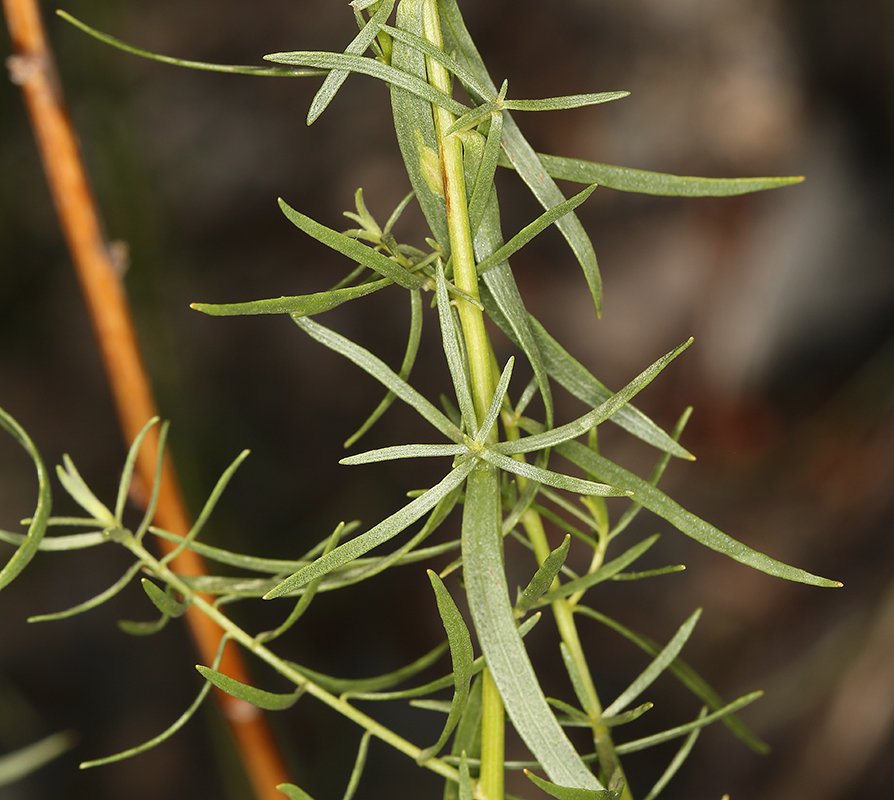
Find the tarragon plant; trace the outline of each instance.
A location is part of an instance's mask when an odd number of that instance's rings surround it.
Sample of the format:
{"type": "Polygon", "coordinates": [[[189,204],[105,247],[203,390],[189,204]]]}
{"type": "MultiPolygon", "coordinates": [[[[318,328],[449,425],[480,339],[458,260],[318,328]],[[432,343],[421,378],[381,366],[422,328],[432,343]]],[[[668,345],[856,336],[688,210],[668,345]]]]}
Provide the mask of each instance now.
{"type": "MultiPolygon", "coordinates": [[[[2,533],[17,549],[0,574],[0,588],[13,579],[38,550],[67,550],[117,543],[135,556],[132,567],[109,590],[71,609],[37,619],[63,618],[106,602],[138,576],[159,617],[156,623],[124,625],[131,633],[153,633],[192,604],[217,622],[231,639],[293,683],[295,691],[278,694],[234,680],[212,663],[198,667],[206,682],[194,704],[163,734],[130,750],[84,764],[93,766],[135,755],[169,736],[189,718],[212,686],[268,710],[283,710],[309,694],[365,730],[356,765],[347,778],[349,796],[357,786],[369,737],[377,737],[444,779],[446,798],[503,799],[505,770],[523,768],[540,792],[560,798],[632,798],[621,756],[675,738],[683,743],[646,798],[655,798],[682,763],[703,726],[720,719],[752,749],[765,747],[734,714],[760,693],[725,702],[678,656],[700,617],[697,609],[662,646],[615,622],[604,595],[591,606],[592,587],[615,578],[645,579],[682,568],[635,571],[636,562],[658,537],[632,542],[622,534],[643,507],[709,548],[770,575],[817,586],[838,585],[750,549],[675,503],[656,486],[671,458],[692,458],[679,441],[689,411],[669,433],[631,405],[636,395],[689,346],[691,339],[658,360],[616,393],[607,388],[527,311],[509,262],[513,254],[550,225],[558,227],[581,271],[598,316],[603,294],[594,248],[574,211],[598,186],[661,195],[722,196],[780,187],[800,178],[714,180],[653,173],[534,152],[515,121],[527,112],[554,111],[620,100],[623,90],[534,100],[512,99],[506,80],[497,88],[470,36],[455,0],[356,0],[351,4],[359,32],[342,52],[294,51],[267,55],[268,67],[233,67],[183,61],[139,51],[62,14],[91,35],[127,51],[183,66],[268,76],[323,77],[306,119],[313,124],[352,72],[378,78],[389,90],[395,129],[411,189],[383,226],[373,218],[357,190],[350,231],[340,231],[279,200],[282,212],[297,228],[344,255],[349,265],[342,281],[317,293],[221,305],[193,304],[206,315],[284,314],[305,337],[347,359],[381,383],[385,397],[348,444],[352,446],[396,400],[406,404],[431,424],[431,439],[352,454],[342,464],[365,465],[392,459],[437,458],[444,464],[443,478],[369,529],[342,524],[293,561],[223,551],[199,540],[215,503],[245,454],[227,469],[188,536],[180,538],[153,526],[153,497],[138,528],[129,529],[122,518],[142,433],[131,449],[113,506],[98,500],[68,458],[58,472],[60,483],[85,512],[82,518],[52,518],[47,474],[34,444],[12,418],[0,412],[0,423],[26,448],[38,470],[39,503],[25,534],[2,533]],[[383,581],[398,564],[427,570],[447,642],[394,673],[358,680],[320,674],[276,654],[275,644],[302,619],[317,594],[365,581],[383,581]],[[395,370],[363,345],[322,324],[323,312],[380,291],[409,306],[411,319],[403,363],[395,370]],[[585,617],[613,628],[650,655],[651,662],[621,693],[606,700],[577,628],[585,617]],[[630,739],[624,726],[648,711],[647,690],[667,670],[705,703],[701,716],[646,738],[630,739]],[[411,743],[357,707],[360,700],[408,700],[443,713],[443,729],[436,741],[411,743]],[[523,638],[546,610],[557,625],[569,688],[564,700],[545,696],[523,638]],[[437,325],[452,387],[440,404],[422,395],[410,382],[425,319],[437,325]],[[656,467],[647,479],[633,475],[599,451],[596,430],[609,422],[656,448],[656,467]],[[504,233],[494,179],[498,168],[512,171],[545,210],[520,231],[504,233]],[[248,632],[221,613],[222,605],[254,597],[283,605],[282,623],[272,631],[248,632]],[[169,568],[173,555],[187,547],[245,574],[240,577],[182,577],[169,568]],[[418,202],[431,232],[424,242],[400,243],[392,231],[403,209],[418,202]],[[556,420],[552,396],[559,386],[590,408],[573,421],[556,420]],[[504,760],[504,733],[510,723],[531,753],[524,764],[504,760]],[[513,597],[507,582],[505,562],[529,565],[529,583],[513,597]],[[499,365],[490,336],[506,336],[517,354],[499,365]],[[565,731],[570,727],[590,729],[592,745],[579,753],[565,731]],[[589,567],[576,573],[565,564],[571,545],[588,553],[589,567]],[[157,558],[148,539],[176,539],[175,553],[157,558]],[[533,377],[525,386],[512,381],[515,360],[525,360],[533,377]],[[447,651],[451,662],[440,678],[420,680],[447,651]],[[627,509],[611,520],[605,497],[627,498],[627,509]],[[583,183],[581,192],[566,200],[555,179],[583,183]],[[44,536],[48,526],[86,529],[66,535],[44,536]],[[527,414],[532,405],[543,410],[537,419],[527,414]]],[[[292,799],[309,796],[294,784],[279,789],[292,799]]]]}

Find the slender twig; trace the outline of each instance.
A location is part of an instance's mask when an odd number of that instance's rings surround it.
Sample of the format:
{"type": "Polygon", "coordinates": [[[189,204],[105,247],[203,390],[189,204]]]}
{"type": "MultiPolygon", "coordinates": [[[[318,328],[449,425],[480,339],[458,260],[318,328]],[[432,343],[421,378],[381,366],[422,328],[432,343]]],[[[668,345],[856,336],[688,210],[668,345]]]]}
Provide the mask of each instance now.
{"type": "MultiPolygon", "coordinates": [[[[59,81],[35,0],[2,0],[14,54],[7,62],[12,80],[21,87],[61,225],[89,311],[124,438],[129,443],[156,411],[150,383],[142,360],[124,288],[104,234],[59,81]]],[[[223,693],[216,693],[258,798],[282,798],[274,787],[287,780],[286,769],[265,719],[258,709],[223,693]]],[[[156,516],[158,526],[185,536],[191,526],[171,461],[165,459],[156,516]]],[[[222,633],[220,626],[192,608],[186,617],[200,657],[207,665],[213,661],[222,633]]],[[[145,488],[152,484],[157,456],[157,431],[151,430],[138,456],[137,475],[145,488]]],[[[173,565],[179,574],[198,575],[206,573],[202,558],[189,549],[180,554],[173,565]]],[[[230,646],[220,669],[241,681],[249,680],[238,650],[230,646]]],[[[168,552],[174,546],[161,540],[160,546],[168,552]]]]}

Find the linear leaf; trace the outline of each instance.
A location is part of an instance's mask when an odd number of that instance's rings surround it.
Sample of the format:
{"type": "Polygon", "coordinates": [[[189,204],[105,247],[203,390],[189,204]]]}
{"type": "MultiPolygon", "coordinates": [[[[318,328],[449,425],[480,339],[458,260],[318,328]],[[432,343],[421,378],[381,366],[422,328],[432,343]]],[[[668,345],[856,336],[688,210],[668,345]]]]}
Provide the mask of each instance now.
{"type": "Polygon", "coordinates": [[[487,439],[496,423],[500,410],[505,400],[514,365],[514,357],[510,356],[501,374],[486,414],[481,424],[477,429],[474,436],[475,441],[483,444],[487,439]]]}
{"type": "Polygon", "coordinates": [[[596,584],[612,578],[640,557],[659,539],[659,535],[655,534],[630,548],[620,556],[607,563],[603,564],[600,568],[586,575],[570,580],[551,590],[543,597],[542,604],[548,604],[559,598],[568,596],[587,589],[596,584]]]}
{"type": "MultiPolygon", "coordinates": [[[[346,53],[361,56],[376,36],[381,26],[387,19],[393,8],[395,0],[384,0],[364,27],[346,49],[346,53]]],[[[311,125],[327,107],[350,72],[346,69],[330,71],[311,103],[307,116],[307,124],[311,125]]]]}
{"type": "MultiPolygon", "coordinates": [[[[110,541],[109,535],[102,531],[94,531],[84,533],[59,536],[44,536],[40,541],[38,549],[42,551],[61,551],[81,549],[98,545],[110,541]]],[[[23,545],[27,539],[27,535],[4,530],[0,530],[0,540],[18,546],[23,545]]],[[[88,520],[87,523],[93,523],[93,520],[88,520]]]]}
{"type": "MultiPolygon", "coordinates": [[[[702,728],[695,728],[687,737],[662,775],[653,786],[644,800],[654,800],[656,798],[679,769],[688,756],[701,732],[702,728]]],[[[707,708],[703,707],[700,713],[702,717],[707,714],[707,708]]]]}
{"type": "Polygon", "coordinates": [[[626,91],[611,91],[599,93],[591,93],[530,100],[507,100],[503,103],[503,107],[508,110],[529,111],[548,111],[573,109],[591,105],[600,104],[627,97],[630,93],[626,91]]]}
{"type": "MultiPolygon", "coordinates": [[[[544,208],[548,209],[564,201],[564,197],[509,114],[505,114],[503,125],[503,148],[517,172],[544,208]]],[[[479,99],[488,100],[497,95],[497,90],[467,29],[455,0],[440,0],[439,9],[453,43],[460,52],[460,61],[464,60],[477,79],[490,93],[492,97],[479,99]]],[[[575,214],[571,213],[557,221],[557,226],[571,248],[581,267],[593,298],[597,313],[601,312],[602,296],[602,286],[593,245],[575,214]]]]}
{"type": "Polygon", "coordinates": [[[788,580],[824,587],[841,587],[840,582],[820,577],[798,568],[787,565],[753,549],[740,542],[684,509],[657,488],[579,443],[571,441],[558,445],[557,451],[590,474],[619,487],[632,491],[637,502],[672,524],[679,530],[702,544],[739,562],[768,574],[788,580]]]}
{"type": "MultiPolygon", "coordinates": [[[[623,191],[665,196],[701,197],[710,196],[731,196],[777,188],[802,182],[803,176],[721,179],[675,175],[616,166],[572,158],[560,157],[538,153],[539,160],[553,178],[589,184],[595,183],[608,188],[623,191]]],[[[502,158],[501,166],[512,166],[509,158],[502,158]]]]}
{"type": "Polygon", "coordinates": [[[138,433],[128,451],[119,486],[116,502],[114,516],[115,520],[121,520],[129,492],[138,452],[145,436],[152,427],[159,422],[159,417],[155,416],[150,419],[138,433]]]}
{"type": "Polygon", "coordinates": [[[551,778],[565,784],[600,790],[601,784],[581,760],[550,710],[516,627],[502,562],[500,520],[500,492],[497,471],[489,468],[474,469],[468,477],[462,527],[464,572],[469,605],[481,647],[508,713],[517,731],[551,778]]]}
{"type": "Polygon", "coordinates": [[[476,266],[478,274],[482,275],[498,264],[506,260],[548,227],[557,222],[586,200],[596,188],[594,184],[576,195],[548,209],[536,219],[526,226],[501,247],[476,266]]]}
{"type": "Polygon", "coordinates": [[[604,709],[604,713],[609,716],[617,714],[622,711],[656,680],[659,675],[674,661],[691,634],[701,614],[701,609],[697,609],[683,624],[668,644],[662,649],[648,666],[609,706],[604,709]]]}
{"type": "Polygon", "coordinates": [[[439,91],[414,75],[371,58],[351,54],[317,51],[289,51],[266,55],[263,59],[271,62],[318,69],[343,70],[365,74],[406,90],[457,115],[461,115],[468,111],[468,107],[439,91]]]}
{"type": "Polygon", "coordinates": [[[570,548],[571,535],[566,535],[561,545],[550,553],[537,570],[529,583],[519,597],[514,610],[517,616],[524,615],[532,606],[550,587],[564,564],[570,548]]]}
{"type": "Polygon", "coordinates": [[[47,472],[36,446],[21,426],[4,410],[0,407],[0,426],[12,435],[26,451],[34,464],[37,473],[38,487],[38,501],[27,532],[16,550],[0,571],[0,590],[9,584],[25,567],[39,550],[47,528],[52,505],[50,484],[47,472]]]}
{"type": "Polygon", "coordinates": [[[516,454],[549,448],[582,435],[608,419],[623,407],[638,393],[652,382],[660,373],[667,366],[693,342],[691,338],[655,362],[630,382],[624,388],[607,399],[594,409],[571,423],[554,428],[541,434],[522,438],[517,440],[502,442],[494,446],[495,450],[503,454],[516,454]]]}
{"type": "Polygon", "coordinates": [[[532,782],[547,794],[559,800],[615,800],[621,796],[621,791],[613,791],[604,789],[596,790],[568,787],[552,783],[543,779],[526,769],[525,774],[532,782]]]}
{"type": "MultiPolygon", "coordinates": [[[[437,140],[430,103],[418,95],[392,84],[390,88],[395,131],[408,176],[429,227],[446,260],[450,253],[449,237],[437,140]]],[[[395,37],[392,44],[392,65],[402,71],[412,74],[422,82],[428,82],[424,52],[395,37]]],[[[423,32],[419,2],[400,2],[396,17],[396,26],[420,39],[423,32]]]]}
{"type": "Polygon", "coordinates": [[[63,454],[63,465],[57,465],[56,470],[58,478],[63,487],[74,500],[98,522],[105,525],[115,525],[115,519],[112,513],[95,495],[80,475],[69,455],[63,454]]]}
{"type": "Polygon", "coordinates": [[[172,595],[166,592],[150,580],[144,577],[141,581],[142,587],[151,601],[161,613],[167,616],[175,618],[179,617],[186,611],[190,604],[189,600],[179,601],[175,600],[172,595]]]}
{"type": "Polygon", "coordinates": [[[459,428],[423,396],[403,380],[378,358],[369,351],[335,332],[308,318],[292,316],[293,321],[314,339],[347,358],[380,382],[413,408],[448,438],[456,442],[463,442],[463,435],[459,428]]]}
{"type": "Polygon", "coordinates": [[[476,415],[471,392],[471,380],[465,354],[460,339],[460,335],[448,296],[444,274],[443,266],[439,264],[436,274],[436,295],[442,342],[465,430],[473,431],[476,426],[476,415]]]}
{"type": "Polygon", "coordinates": [[[454,691],[445,725],[436,743],[422,751],[416,759],[420,763],[437,754],[443,746],[459,721],[469,694],[474,658],[470,635],[463,618],[449,592],[435,572],[428,570],[428,575],[434,589],[439,612],[443,622],[449,643],[453,667],[454,691]]]}
{"type": "Polygon", "coordinates": [[[97,39],[116,48],[132,54],[163,63],[199,70],[260,76],[285,77],[300,77],[325,75],[327,71],[316,69],[289,69],[249,66],[227,65],[193,61],[175,58],[154,53],[137,48],[127,44],[118,39],[93,29],[64,11],[57,9],[56,14],[78,28],[97,39]]]}
{"type": "Polygon", "coordinates": [[[212,316],[225,316],[275,314],[297,314],[303,316],[310,316],[328,311],[348,301],[369,295],[394,283],[391,279],[381,279],[366,283],[317,293],[226,304],[198,303],[190,303],[190,308],[212,316]]]}
{"type": "Polygon", "coordinates": [[[283,213],[294,225],[315,239],[405,288],[414,289],[423,285],[425,279],[413,274],[385,255],[353,238],[321,224],[289,206],[283,199],[279,197],[278,202],[283,213]]]}
{"type": "Polygon", "coordinates": [[[383,691],[397,685],[422,672],[438,660],[448,648],[448,643],[444,642],[409,664],[392,672],[368,678],[352,679],[338,678],[320,673],[290,662],[290,666],[309,680],[334,694],[353,696],[359,694],[383,691]]]}
{"type": "MultiPolygon", "coordinates": [[[[549,375],[576,397],[591,407],[596,407],[613,394],[579,362],[570,355],[543,327],[534,317],[529,316],[530,328],[534,342],[549,375]]],[[[611,421],[635,436],[659,449],[690,460],[695,458],[638,409],[628,404],[611,417],[611,421]]],[[[493,312],[489,305],[488,313],[495,322],[514,343],[521,347],[521,342],[515,333],[515,329],[493,312]]],[[[482,293],[482,299],[487,303],[487,296],[482,293]]],[[[484,276],[486,284],[490,272],[484,276]]]]}
{"type": "Polygon", "coordinates": [[[344,465],[359,465],[383,461],[409,458],[455,456],[465,453],[468,449],[462,444],[412,444],[408,445],[391,446],[357,454],[341,459],[338,463],[344,465]]]}
{"type": "Polygon", "coordinates": [[[755,691],[737,699],[712,714],[701,716],[694,721],[665,731],[655,735],[617,745],[616,752],[621,755],[642,750],[688,734],[694,730],[701,728],[736,711],[753,702],[763,695],[763,691],[755,691]]]}
{"type": "Polygon", "coordinates": [[[197,664],[196,668],[203,677],[210,683],[227,694],[263,709],[273,711],[287,709],[296,703],[302,694],[301,688],[293,692],[282,694],[265,691],[241,682],[214,669],[197,664]]]}
{"type": "Polygon", "coordinates": [[[325,575],[337,568],[344,565],[397,535],[422,516],[464,481],[474,466],[474,460],[469,460],[458,465],[440,482],[397,512],[363,534],[338,547],[295,573],[264,595],[264,599],[272,599],[286,595],[318,577],[325,575]]]}
{"type": "Polygon", "coordinates": [[[545,485],[551,486],[586,496],[617,497],[628,496],[628,491],[610,485],[588,481],[541,468],[529,463],[511,458],[500,453],[491,448],[484,448],[479,453],[482,459],[499,468],[545,485]]]}
{"type": "MultiPolygon", "coordinates": [[[[678,658],[669,666],[668,671],[713,710],[718,710],[724,706],[724,702],[720,695],[688,664],[683,660],[678,658]]],[[[588,607],[578,606],[575,610],[611,628],[654,657],[662,649],[656,642],[631,630],[612,619],[588,607]]],[[[761,740],[735,715],[729,714],[723,718],[724,724],[744,743],[755,752],[765,754],[769,752],[769,746],[761,740]]]]}
{"type": "Polygon", "coordinates": [[[53,734],[10,753],[0,756],[0,787],[7,785],[24,777],[40,768],[74,746],[77,737],[71,731],[66,731],[53,734]]]}
{"type": "Polygon", "coordinates": [[[28,622],[38,622],[62,619],[93,609],[120,592],[140,570],[142,566],[141,562],[136,562],[128,569],[120,579],[107,589],[89,600],[63,611],[29,617],[28,622]]]}
{"type": "Polygon", "coordinates": [[[360,781],[367,759],[369,743],[372,735],[371,731],[366,730],[361,738],[357,754],[347,787],[343,796],[342,800],[352,800],[360,781]]]}
{"type": "MultiPolygon", "coordinates": [[[[419,290],[410,290],[411,316],[410,328],[407,345],[402,363],[397,376],[406,382],[414,365],[421,339],[422,325],[422,313],[421,294],[419,290]]],[[[392,404],[396,396],[392,391],[388,391],[383,399],[355,433],[345,441],[344,447],[348,448],[364,435],[392,404]]]]}
{"type": "Polygon", "coordinates": [[[313,800],[312,796],[296,785],[288,783],[284,783],[276,786],[276,789],[287,796],[291,800],[313,800]]]}

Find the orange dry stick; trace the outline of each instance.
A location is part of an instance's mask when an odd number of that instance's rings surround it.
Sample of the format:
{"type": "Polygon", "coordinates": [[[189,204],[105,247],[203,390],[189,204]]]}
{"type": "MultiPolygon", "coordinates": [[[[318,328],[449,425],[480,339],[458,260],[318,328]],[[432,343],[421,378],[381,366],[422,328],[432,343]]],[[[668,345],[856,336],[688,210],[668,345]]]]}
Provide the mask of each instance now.
{"type": "MultiPolygon", "coordinates": [[[[2,0],[15,55],[7,62],[13,82],[20,85],[29,112],[52,195],[88,308],[113,396],[124,438],[128,444],[157,412],[131,320],[127,299],[105,239],[73,129],[65,107],[58,78],[35,0],[2,0]]],[[[220,692],[216,693],[258,798],[283,798],[274,787],[288,780],[286,769],[263,714],[255,707],[220,692]]],[[[191,525],[170,459],[165,458],[155,521],[162,528],[185,536],[191,525]]],[[[198,651],[205,664],[213,662],[223,630],[193,608],[185,615],[198,651]]],[[[152,429],[139,452],[136,470],[144,486],[149,487],[154,479],[158,442],[157,428],[152,429]]],[[[207,573],[201,556],[187,549],[171,565],[181,575],[198,575],[207,573]]],[[[220,670],[242,682],[249,680],[238,649],[228,646],[220,670]]],[[[171,543],[160,542],[166,553],[174,547],[171,543]]]]}

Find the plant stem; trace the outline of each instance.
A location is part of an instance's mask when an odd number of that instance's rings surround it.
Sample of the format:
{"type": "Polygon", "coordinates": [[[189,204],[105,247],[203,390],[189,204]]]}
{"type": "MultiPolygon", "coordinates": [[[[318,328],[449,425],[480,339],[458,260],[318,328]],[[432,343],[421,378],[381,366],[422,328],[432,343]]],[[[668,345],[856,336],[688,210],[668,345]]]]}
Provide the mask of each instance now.
{"type": "MultiPolygon", "coordinates": [[[[402,753],[417,760],[422,750],[377,721],[360,711],[345,700],[330,693],[300,673],[226,616],[214,605],[193,590],[175,573],[157,559],[131,536],[122,543],[157,577],[190,601],[191,605],[226,631],[231,638],[268,664],[293,683],[402,753]]],[[[447,779],[455,782],[459,782],[459,771],[437,758],[429,758],[420,764],[447,779]]]]}
{"type": "MultiPolygon", "coordinates": [[[[478,280],[468,209],[464,172],[462,143],[459,136],[445,134],[456,119],[453,114],[438,106],[433,106],[433,115],[439,150],[453,269],[453,279],[456,287],[474,299],[479,299],[478,280]]],[[[484,669],[483,680],[481,737],[482,746],[479,788],[483,800],[504,800],[504,763],[505,713],[503,703],[489,670],[484,669]]],[[[478,424],[483,422],[494,393],[491,348],[481,309],[464,299],[458,299],[457,305],[468,358],[473,401],[478,424]]],[[[444,49],[436,0],[424,0],[422,13],[424,37],[439,49],[444,49]]],[[[449,96],[452,92],[452,79],[444,66],[427,57],[427,71],[430,84],[449,96]]]]}
{"type": "MultiPolygon", "coordinates": [[[[463,164],[463,151],[460,137],[456,135],[444,136],[455,120],[454,114],[439,106],[433,106],[433,115],[439,148],[453,267],[453,276],[456,287],[475,299],[479,299],[478,280],[468,209],[463,164]]],[[[494,385],[491,367],[491,349],[481,309],[460,298],[456,303],[467,349],[474,402],[479,424],[484,419],[494,391],[494,385]]],[[[426,39],[441,50],[443,44],[437,7],[435,0],[423,0],[423,26],[426,39]]],[[[443,65],[427,57],[427,66],[430,84],[449,96],[452,91],[450,75],[443,65]]]]}

